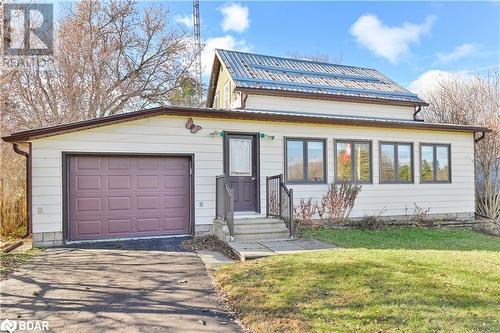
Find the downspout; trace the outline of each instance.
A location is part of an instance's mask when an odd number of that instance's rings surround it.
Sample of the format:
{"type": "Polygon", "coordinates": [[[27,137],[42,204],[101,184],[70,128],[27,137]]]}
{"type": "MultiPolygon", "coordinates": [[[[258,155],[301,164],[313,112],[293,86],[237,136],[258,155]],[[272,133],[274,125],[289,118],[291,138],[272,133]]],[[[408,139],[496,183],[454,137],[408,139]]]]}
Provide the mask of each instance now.
{"type": "Polygon", "coordinates": [[[483,131],[481,135],[478,137],[474,139],[475,143],[478,143],[484,139],[486,135],[486,132],[483,131]]]}
{"type": "Polygon", "coordinates": [[[32,206],[31,193],[31,169],[32,165],[31,154],[31,143],[28,143],[28,147],[29,152],[24,151],[20,149],[18,143],[13,143],[13,149],[16,153],[25,157],[26,159],[26,187],[25,191],[26,201],[26,214],[27,218],[26,223],[26,233],[21,238],[25,238],[32,234],[32,230],[31,207],[32,206]]]}
{"type": "MultiPolygon", "coordinates": [[[[486,134],[487,133],[483,131],[480,136],[476,138],[474,132],[474,143],[475,141],[474,148],[474,179],[476,176],[476,164],[475,160],[476,152],[476,144],[483,140],[485,138],[486,134]]],[[[475,215],[485,218],[494,222],[495,222],[495,220],[485,215],[479,213],[475,211],[475,215]]],[[[477,200],[478,193],[477,192],[477,186],[475,186],[475,200],[477,200]]]]}
{"type": "Polygon", "coordinates": [[[422,122],[424,121],[423,119],[419,119],[417,118],[417,114],[422,111],[422,107],[420,104],[417,109],[414,111],[413,118],[416,121],[422,122]]]}

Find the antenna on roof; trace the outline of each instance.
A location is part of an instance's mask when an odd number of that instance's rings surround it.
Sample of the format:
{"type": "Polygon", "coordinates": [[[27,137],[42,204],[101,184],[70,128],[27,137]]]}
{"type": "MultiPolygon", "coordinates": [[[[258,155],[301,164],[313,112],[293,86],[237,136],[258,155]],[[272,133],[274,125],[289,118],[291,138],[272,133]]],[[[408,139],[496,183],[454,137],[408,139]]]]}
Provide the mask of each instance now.
{"type": "Polygon", "coordinates": [[[201,51],[201,42],[200,21],[199,4],[199,0],[193,0],[193,12],[194,34],[195,43],[196,57],[197,57],[195,66],[198,83],[197,89],[198,91],[198,101],[201,106],[202,100],[202,88],[203,84],[202,79],[201,51]]]}

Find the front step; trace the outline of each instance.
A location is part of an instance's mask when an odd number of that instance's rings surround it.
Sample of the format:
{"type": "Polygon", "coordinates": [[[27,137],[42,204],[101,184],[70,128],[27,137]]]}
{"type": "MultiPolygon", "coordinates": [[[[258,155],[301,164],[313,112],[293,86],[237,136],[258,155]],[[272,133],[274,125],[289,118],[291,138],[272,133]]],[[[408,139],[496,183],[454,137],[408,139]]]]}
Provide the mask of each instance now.
{"type": "Polygon", "coordinates": [[[235,234],[233,239],[236,241],[250,241],[263,240],[286,239],[289,237],[289,230],[281,219],[260,217],[251,218],[245,217],[247,218],[235,218],[234,225],[235,234]]]}

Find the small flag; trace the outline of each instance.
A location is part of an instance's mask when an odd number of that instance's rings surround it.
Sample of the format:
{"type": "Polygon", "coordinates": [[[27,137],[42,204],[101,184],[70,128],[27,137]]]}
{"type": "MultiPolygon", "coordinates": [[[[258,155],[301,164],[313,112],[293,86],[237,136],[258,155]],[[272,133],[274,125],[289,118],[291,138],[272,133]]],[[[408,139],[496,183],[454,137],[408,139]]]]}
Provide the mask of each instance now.
{"type": "Polygon", "coordinates": [[[351,144],[348,144],[346,149],[343,155],[341,162],[343,164],[347,164],[349,161],[351,154],[351,144]]]}

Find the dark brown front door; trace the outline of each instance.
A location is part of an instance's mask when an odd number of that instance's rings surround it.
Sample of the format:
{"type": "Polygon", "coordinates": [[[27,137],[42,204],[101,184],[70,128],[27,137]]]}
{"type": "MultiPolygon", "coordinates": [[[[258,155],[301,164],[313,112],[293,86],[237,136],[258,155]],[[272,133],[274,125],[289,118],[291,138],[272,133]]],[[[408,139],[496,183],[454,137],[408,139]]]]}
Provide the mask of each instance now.
{"type": "Polygon", "coordinates": [[[188,158],[180,157],[146,156],[121,156],[79,155],[69,157],[68,177],[69,195],[69,230],[70,240],[86,240],[188,234],[190,230],[190,162],[188,158]]]}
{"type": "Polygon", "coordinates": [[[257,135],[235,134],[227,134],[225,146],[226,147],[225,156],[225,174],[228,178],[228,182],[234,193],[234,207],[235,211],[258,211],[258,150],[257,135]]]}

